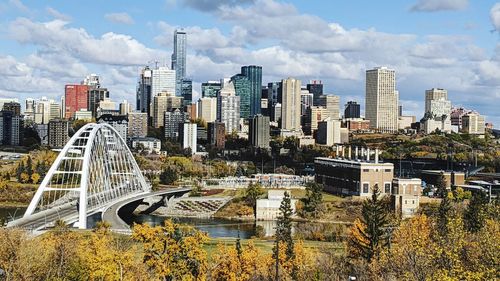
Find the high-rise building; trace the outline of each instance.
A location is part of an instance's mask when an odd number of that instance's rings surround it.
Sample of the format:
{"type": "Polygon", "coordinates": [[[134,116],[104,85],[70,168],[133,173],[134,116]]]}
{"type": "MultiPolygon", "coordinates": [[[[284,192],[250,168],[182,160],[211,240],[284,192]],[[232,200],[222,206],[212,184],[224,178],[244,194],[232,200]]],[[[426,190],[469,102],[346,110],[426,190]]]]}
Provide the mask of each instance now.
{"type": "Polygon", "coordinates": [[[20,103],[16,102],[8,102],[3,104],[3,111],[8,111],[12,112],[14,116],[20,116],[21,114],[21,107],[20,103]]]}
{"type": "Polygon", "coordinates": [[[15,98],[0,98],[0,109],[2,109],[4,104],[4,103],[15,102],[19,103],[19,100],[15,98]]]}
{"type": "MultiPolygon", "coordinates": [[[[164,66],[160,66],[152,70],[151,90],[151,94],[153,97],[157,95],[162,92],[166,92],[174,96],[176,92],[176,71],[164,66]]],[[[177,95],[181,97],[181,94],[177,95]]],[[[182,80],[181,83],[182,85],[182,80]]]]}
{"type": "Polygon", "coordinates": [[[31,98],[27,98],[25,101],[25,110],[24,112],[25,118],[27,117],[34,120],[35,104],[35,100],[31,98]]]}
{"type": "Polygon", "coordinates": [[[198,118],[205,120],[207,122],[212,122],[216,120],[217,116],[217,98],[209,97],[203,97],[198,100],[197,106],[198,114],[197,113],[198,118]]]}
{"type": "Polygon", "coordinates": [[[182,93],[182,97],[184,101],[184,105],[187,105],[192,103],[192,80],[190,79],[185,78],[182,82],[182,89],[181,87],[182,93]]]}
{"type": "Polygon", "coordinates": [[[301,89],[301,115],[306,115],[307,111],[308,108],[312,106],[313,106],[313,94],[308,91],[303,89],[302,91],[301,89]]]}
{"type": "Polygon", "coordinates": [[[270,121],[269,117],[258,114],[249,119],[249,139],[250,143],[253,147],[264,148],[269,148],[269,143],[270,137],[269,130],[270,132],[270,127],[269,123],[270,121]]]}
{"type": "Polygon", "coordinates": [[[220,81],[208,81],[203,83],[202,82],[201,87],[202,97],[217,97],[217,93],[221,88],[222,86],[220,81]]]}
{"type": "Polygon", "coordinates": [[[240,102],[240,117],[244,119],[248,119],[251,115],[251,111],[250,107],[251,103],[251,85],[250,81],[246,76],[241,74],[238,74],[231,77],[231,81],[234,86],[236,96],[239,96],[240,102]]]}
{"type": "Polygon", "coordinates": [[[330,116],[332,120],[335,120],[340,119],[340,98],[339,96],[331,95],[323,95],[318,98],[318,105],[324,107],[326,107],[325,108],[329,118],[330,116]]]}
{"type": "Polygon", "coordinates": [[[68,119],[72,118],[74,113],[75,112],[82,109],[86,109],[88,105],[88,85],[65,85],[65,118],[68,119]]]}
{"type": "Polygon", "coordinates": [[[282,109],[281,116],[282,114],[281,123],[281,129],[287,131],[297,132],[297,133],[301,131],[301,81],[297,79],[292,78],[282,79],[282,83],[283,91],[282,93],[283,97],[282,109]]]}
{"type": "Polygon", "coordinates": [[[476,113],[472,110],[466,109],[462,107],[458,108],[452,108],[451,114],[451,125],[454,126],[456,126],[460,131],[462,128],[462,117],[467,114],[470,113],[476,113]]]}
{"type": "Polygon", "coordinates": [[[136,110],[147,113],[148,117],[150,116],[150,105],[152,97],[151,87],[152,83],[152,70],[147,66],[141,70],[138,81],[136,96],[136,110]]]}
{"type": "Polygon", "coordinates": [[[89,74],[91,75],[87,75],[84,79],[81,84],[89,86],[91,88],[100,88],[100,77],[96,74],[89,74]]]}
{"type": "Polygon", "coordinates": [[[56,119],[61,117],[61,108],[60,104],[57,103],[53,101],[49,103],[49,120],[56,119]]]}
{"type": "Polygon", "coordinates": [[[88,121],[92,120],[92,112],[85,110],[80,110],[75,112],[73,117],[75,121],[76,120],[88,120],[88,121]]]}
{"type": "Polygon", "coordinates": [[[225,124],[221,122],[210,122],[206,124],[208,125],[207,135],[207,140],[209,144],[214,146],[218,149],[223,149],[225,145],[225,135],[226,131],[225,128],[225,124]]]}
{"type": "Polygon", "coordinates": [[[318,122],[318,128],[316,142],[322,144],[330,146],[334,144],[338,144],[341,143],[341,121],[329,118],[325,119],[325,120],[318,122]]]}
{"type": "Polygon", "coordinates": [[[181,141],[183,150],[184,149],[191,149],[191,154],[196,154],[197,152],[197,124],[195,123],[183,123],[180,128],[181,128],[181,132],[180,133],[182,139],[181,141]]]}
{"type": "Polygon", "coordinates": [[[6,145],[17,146],[21,144],[22,137],[23,119],[20,115],[16,115],[14,111],[0,110],[0,145],[6,145]]]}
{"type": "Polygon", "coordinates": [[[92,115],[95,119],[97,116],[97,109],[102,101],[107,100],[109,100],[109,92],[107,88],[103,88],[89,87],[88,92],[88,103],[87,110],[92,112],[92,115]]]}
{"type": "Polygon", "coordinates": [[[451,101],[448,100],[448,95],[446,90],[433,88],[425,91],[425,114],[423,119],[424,123],[424,131],[428,134],[438,130],[442,132],[451,132],[451,101]]]}
{"type": "Polygon", "coordinates": [[[304,133],[308,135],[313,135],[318,128],[318,122],[319,122],[329,117],[329,115],[325,107],[319,106],[312,106],[307,109],[306,114],[306,120],[304,126],[304,133]]]}
{"type": "Polygon", "coordinates": [[[241,67],[241,74],[248,78],[249,82],[250,89],[249,94],[250,92],[250,116],[256,115],[261,113],[261,108],[262,86],[262,66],[249,65],[251,66],[245,66],[241,67]]]}
{"type": "Polygon", "coordinates": [[[192,103],[185,106],[186,110],[185,111],[187,115],[188,120],[196,120],[198,118],[197,105],[196,103],[192,103]]]}
{"type": "Polygon", "coordinates": [[[133,111],[132,106],[127,100],[124,100],[123,102],[119,104],[120,115],[128,115],[128,113],[133,111]]]}
{"type": "Polygon", "coordinates": [[[145,137],[147,136],[148,124],[148,118],[147,113],[143,112],[129,112],[127,116],[128,116],[128,136],[131,137],[145,137]]]}
{"type": "Polygon", "coordinates": [[[69,139],[69,121],[61,119],[53,119],[48,122],[48,145],[53,148],[61,148],[65,146],[69,139]]]}
{"type": "Polygon", "coordinates": [[[282,96],[281,92],[282,88],[281,86],[281,82],[272,82],[268,84],[267,88],[268,106],[270,114],[270,120],[273,122],[278,122],[281,117],[281,111],[279,115],[275,115],[275,110],[273,110],[277,103],[281,103],[282,96]]]}
{"type": "Polygon", "coordinates": [[[219,92],[217,98],[217,120],[225,124],[226,132],[230,133],[234,131],[238,131],[239,127],[240,111],[240,100],[241,96],[236,96],[235,86],[232,81],[223,84],[225,85],[223,87],[219,92]]]}
{"type": "Polygon", "coordinates": [[[366,119],[370,120],[370,126],[383,132],[393,132],[398,130],[398,114],[399,94],[396,89],[395,78],[395,71],[386,67],[379,67],[366,71],[366,91],[365,114],[366,119]]]}
{"type": "Polygon", "coordinates": [[[179,137],[179,129],[180,125],[186,122],[186,116],[184,112],[178,109],[173,110],[175,111],[166,111],[164,114],[164,129],[165,137],[166,139],[175,140],[177,141],[179,137]]]}
{"type": "Polygon", "coordinates": [[[344,117],[345,119],[360,118],[360,105],[355,101],[348,101],[348,102],[345,106],[344,117]]]}
{"type": "Polygon", "coordinates": [[[185,31],[179,30],[175,30],[174,35],[174,40],[173,53],[171,59],[171,69],[175,70],[176,76],[176,83],[175,92],[177,96],[182,96],[182,83],[186,75],[186,47],[187,35],[185,31]]]}
{"type": "Polygon", "coordinates": [[[183,98],[179,97],[167,92],[161,92],[153,98],[152,111],[153,127],[158,128],[164,124],[163,120],[165,111],[172,111],[175,109],[179,109],[183,108],[183,101],[182,103],[183,98]]]}
{"type": "Polygon", "coordinates": [[[462,131],[469,134],[476,135],[484,135],[485,133],[485,120],[484,116],[480,115],[477,113],[468,113],[462,117],[462,131]]]}
{"type": "Polygon", "coordinates": [[[106,123],[108,124],[115,129],[125,142],[127,140],[128,134],[128,120],[127,116],[119,115],[120,116],[115,116],[108,114],[100,116],[97,120],[97,123],[106,123]]]}
{"type": "Polygon", "coordinates": [[[319,97],[323,95],[323,85],[321,80],[314,80],[310,81],[306,86],[307,90],[311,93],[313,94],[313,104],[316,105],[320,105],[318,104],[319,100],[319,97]]]}

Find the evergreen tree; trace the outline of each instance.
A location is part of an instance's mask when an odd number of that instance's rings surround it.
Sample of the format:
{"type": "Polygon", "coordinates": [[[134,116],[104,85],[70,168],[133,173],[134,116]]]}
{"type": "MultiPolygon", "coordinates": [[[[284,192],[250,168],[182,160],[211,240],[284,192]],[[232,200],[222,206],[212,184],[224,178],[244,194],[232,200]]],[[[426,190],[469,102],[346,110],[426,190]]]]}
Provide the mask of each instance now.
{"type": "Polygon", "coordinates": [[[22,161],[21,160],[16,170],[16,177],[18,182],[22,182],[22,180],[21,176],[25,171],[24,162],[22,161]]]}
{"type": "Polygon", "coordinates": [[[488,199],[485,193],[481,191],[475,193],[470,201],[466,210],[464,213],[464,220],[466,229],[471,232],[477,232],[483,227],[486,216],[486,210],[488,202],[488,199]]]}
{"type": "Polygon", "coordinates": [[[447,183],[443,174],[441,172],[441,175],[437,178],[436,185],[436,194],[441,198],[445,198],[447,195],[447,183]]]}
{"type": "Polygon", "coordinates": [[[30,156],[28,156],[26,163],[26,173],[27,173],[29,177],[31,177],[33,173],[33,167],[32,167],[33,165],[32,160],[30,156]]]}
{"type": "Polygon", "coordinates": [[[177,171],[169,166],[168,166],[164,169],[163,169],[160,175],[159,180],[160,178],[160,183],[168,185],[175,183],[175,182],[178,178],[177,171]]]}
{"type": "Polygon", "coordinates": [[[448,196],[445,196],[442,200],[439,207],[438,212],[437,224],[438,232],[439,233],[441,237],[446,237],[448,232],[448,224],[450,217],[451,205],[451,201],[448,196]]]}
{"type": "Polygon", "coordinates": [[[375,185],[372,190],[372,195],[369,199],[365,200],[362,206],[362,210],[361,225],[355,225],[356,229],[354,231],[359,234],[359,237],[355,235],[349,238],[349,244],[356,249],[356,250],[362,257],[368,261],[372,260],[373,258],[377,258],[381,248],[386,246],[388,241],[387,233],[385,229],[388,225],[387,212],[386,204],[379,198],[380,192],[378,185],[375,185]]]}
{"type": "Polygon", "coordinates": [[[308,213],[312,215],[312,217],[313,217],[317,218],[321,212],[320,207],[320,205],[322,201],[322,193],[323,187],[322,185],[315,182],[309,182],[306,186],[306,196],[303,200],[304,204],[304,210],[308,213]]]}
{"type": "Polygon", "coordinates": [[[239,223],[238,226],[238,233],[235,247],[237,252],[238,258],[239,259],[241,260],[242,249],[240,235],[239,223]]]}
{"type": "MultiPolygon", "coordinates": [[[[278,269],[279,253],[279,243],[286,243],[286,256],[288,261],[294,258],[294,243],[292,237],[292,230],[291,232],[292,224],[291,218],[293,213],[290,196],[288,192],[284,192],[284,197],[279,208],[280,212],[280,216],[278,217],[276,233],[275,238],[275,245],[273,249],[273,257],[276,262],[276,266],[278,269]]],[[[294,272],[296,271],[292,270],[294,272]]]]}

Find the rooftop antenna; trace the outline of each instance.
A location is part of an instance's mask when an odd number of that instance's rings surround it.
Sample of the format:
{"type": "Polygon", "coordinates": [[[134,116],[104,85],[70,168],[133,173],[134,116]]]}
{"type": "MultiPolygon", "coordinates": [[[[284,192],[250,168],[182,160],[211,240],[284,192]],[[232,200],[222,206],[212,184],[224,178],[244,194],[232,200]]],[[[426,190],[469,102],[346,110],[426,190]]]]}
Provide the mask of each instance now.
{"type": "Polygon", "coordinates": [[[155,65],[155,69],[159,69],[158,68],[159,61],[155,59],[155,60],[148,61],[148,64],[154,63],[155,65]]]}

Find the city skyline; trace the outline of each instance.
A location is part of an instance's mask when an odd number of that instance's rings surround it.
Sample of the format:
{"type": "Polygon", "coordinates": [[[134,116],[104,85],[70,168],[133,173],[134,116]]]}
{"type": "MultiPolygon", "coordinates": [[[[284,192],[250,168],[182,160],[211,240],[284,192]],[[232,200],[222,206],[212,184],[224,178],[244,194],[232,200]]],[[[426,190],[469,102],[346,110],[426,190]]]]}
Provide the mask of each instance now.
{"type": "Polygon", "coordinates": [[[379,15],[371,15],[366,11],[375,4],[358,1],[348,4],[335,1],[307,6],[301,2],[249,1],[159,1],[145,7],[132,3],[110,2],[89,15],[83,12],[83,4],[46,3],[12,0],[0,5],[1,24],[6,27],[0,49],[0,65],[5,72],[0,81],[0,97],[37,98],[44,96],[57,100],[64,94],[64,85],[77,83],[89,73],[98,73],[102,78],[102,84],[108,87],[114,101],[135,100],[135,88],[140,67],[157,59],[161,65],[170,65],[174,29],[184,29],[188,35],[187,77],[193,78],[193,102],[201,96],[200,86],[202,82],[228,77],[238,73],[242,65],[262,65],[263,83],[278,81],[289,76],[299,79],[305,84],[312,79],[321,79],[325,85],[325,93],[339,95],[343,106],[348,100],[357,100],[364,108],[364,71],[377,66],[388,66],[397,72],[396,85],[405,113],[422,117],[424,112],[425,91],[432,88],[445,88],[453,105],[474,109],[486,116],[486,121],[500,124],[500,116],[492,100],[499,98],[500,74],[500,45],[497,40],[500,27],[500,5],[494,1],[454,1],[420,0],[404,4],[388,1],[378,5],[379,15]],[[385,13],[394,15],[393,19],[384,19],[385,13]]]}

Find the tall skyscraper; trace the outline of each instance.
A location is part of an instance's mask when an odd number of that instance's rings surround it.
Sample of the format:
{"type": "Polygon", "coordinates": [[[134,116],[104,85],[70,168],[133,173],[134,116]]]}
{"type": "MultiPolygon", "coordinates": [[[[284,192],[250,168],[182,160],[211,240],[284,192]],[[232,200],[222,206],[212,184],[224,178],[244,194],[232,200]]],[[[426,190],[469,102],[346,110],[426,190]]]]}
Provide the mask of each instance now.
{"type": "Polygon", "coordinates": [[[398,130],[398,114],[399,94],[396,89],[395,80],[395,71],[386,67],[379,67],[366,71],[366,90],[365,115],[366,119],[370,120],[370,127],[373,128],[378,129],[383,132],[393,132],[398,130]]]}
{"type": "Polygon", "coordinates": [[[153,121],[152,125],[156,128],[158,128],[164,124],[164,113],[167,111],[171,111],[182,108],[182,97],[174,96],[173,93],[165,92],[161,92],[153,98],[152,111],[153,116],[153,121]]]}
{"type": "Polygon", "coordinates": [[[329,115],[326,117],[331,117],[332,120],[338,120],[340,117],[340,98],[339,96],[331,95],[323,95],[319,97],[318,101],[318,105],[321,106],[325,107],[326,111],[329,115]]]}
{"type": "Polygon", "coordinates": [[[282,79],[282,84],[283,90],[282,95],[283,95],[282,99],[283,101],[282,105],[281,120],[281,129],[288,131],[301,132],[301,124],[300,120],[301,114],[301,81],[297,79],[292,78],[282,79]]]}
{"type": "Polygon", "coordinates": [[[196,154],[197,152],[197,124],[195,123],[183,123],[180,128],[181,128],[181,132],[180,133],[182,139],[181,141],[183,150],[184,149],[190,149],[192,154],[196,154]]]}
{"type": "Polygon", "coordinates": [[[211,122],[207,123],[208,127],[207,134],[207,139],[208,143],[214,146],[218,149],[223,149],[225,145],[225,124],[221,122],[211,122]]]}
{"type": "Polygon", "coordinates": [[[192,80],[190,79],[186,79],[185,77],[182,82],[182,94],[184,106],[192,103],[192,80]]]}
{"type": "Polygon", "coordinates": [[[270,136],[269,132],[270,130],[269,117],[265,116],[258,114],[260,115],[256,115],[249,119],[249,138],[250,144],[254,147],[265,148],[269,148],[269,142],[270,136]]]}
{"type": "Polygon", "coordinates": [[[0,145],[8,145],[17,146],[21,144],[22,137],[23,119],[20,115],[16,115],[13,111],[0,110],[0,145]]]}
{"type": "Polygon", "coordinates": [[[314,105],[318,105],[319,97],[323,95],[323,85],[321,80],[313,80],[308,84],[306,86],[307,90],[311,93],[313,94],[313,103],[314,105]]]}
{"type": "Polygon", "coordinates": [[[16,102],[7,102],[9,103],[4,103],[3,106],[2,110],[5,111],[9,111],[13,113],[15,117],[16,116],[20,116],[21,114],[21,107],[20,103],[16,102]]]}
{"type": "MultiPolygon", "coordinates": [[[[152,96],[155,96],[162,92],[167,92],[170,94],[175,95],[176,91],[176,71],[172,70],[167,67],[159,67],[152,70],[151,92],[152,96]]],[[[181,97],[181,94],[177,95],[181,97]]]]}
{"type": "Polygon", "coordinates": [[[123,101],[123,102],[119,104],[120,115],[128,115],[128,113],[133,111],[132,109],[132,105],[126,100],[123,101]]]}
{"type": "Polygon", "coordinates": [[[348,102],[345,107],[344,116],[344,118],[360,118],[360,106],[357,102],[353,101],[348,101],[348,102]]]}
{"type": "Polygon", "coordinates": [[[97,116],[97,108],[99,107],[99,103],[104,100],[109,99],[109,91],[105,88],[98,88],[93,86],[88,88],[88,103],[87,110],[92,112],[92,117],[96,118],[97,116]]]}
{"type": "Polygon", "coordinates": [[[185,31],[175,30],[174,35],[174,40],[173,53],[171,59],[171,69],[175,70],[176,76],[176,83],[175,92],[177,96],[182,96],[182,84],[183,80],[186,76],[186,46],[187,36],[185,31]]]}
{"type": "Polygon", "coordinates": [[[313,106],[313,94],[308,91],[303,89],[302,91],[301,89],[301,115],[306,115],[307,110],[309,107],[313,106]]]}
{"type": "Polygon", "coordinates": [[[65,85],[65,118],[68,119],[72,118],[74,113],[75,112],[82,109],[86,109],[88,105],[88,85],[65,85]]]}
{"type": "Polygon", "coordinates": [[[234,86],[235,91],[236,95],[240,97],[240,116],[244,119],[248,119],[251,115],[251,86],[250,80],[246,76],[241,74],[238,74],[231,77],[231,81],[234,86]]]}
{"type": "Polygon", "coordinates": [[[485,133],[485,120],[484,116],[480,115],[477,113],[468,113],[462,117],[462,124],[463,124],[462,128],[463,132],[470,134],[477,135],[484,135],[485,133]]]}
{"type": "Polygon", "coordinates": [[[270,82],[272,83],[268,83],[267,89],[268,93],[267,92],[268,100],[268,106],[270,114],[270,120],[273,122],[278,122],[279,119],[281,119],[281,112],[279,116],[275,115],[275,110],[273,110],[277,104],[282,102],[281,99],[282,95],[281,94],[282,87],[281,86],[281,82],[270,82]]]}
{"type": "Polygon", "coordinates": [[[222,85],[220,81],[208,81],[203,83],[202,82],[201,89],[202,93],[202,97],[215,97],[217,96],[217,92],[221,89],[222,85]]]}
{"type": "Polygon", "coordinates": [[[149,118],[150,109],[150,105],[152,96],[151,88],[152,82],[152,70],[147,66],[141,70],[138,81],[136,96],[136,110],[147,113],[149,118]]]}
{"type": "Polygon", "coordinates": [[[201,97],[203,98],[200,98],[197,104],[197,108],[198,112],[197,116],[207,122],[213,122],[216,120],[217,116],[217,98],[205,97],[201,97]]]}
{"type": "Polygon", "coordinates": [[[261,113],[261,108],[262,86],[262,66],[249,65],[251,66],[245,66],[241,67],[241,74],[248,78],[250,86],[250,116],[256,115],[261,113]]]}
{"type": "Polygon", "coordinates": [[[424,131],[428,134],[433,132],[437,130],[444,132],[451,132],[451,103],[448,99],[447,91],[443,89],[438,89],[435,88],[425,91],[425,105],[424,126],[424,131]]]}
{"type": "Polygon", "coordinates": [[[331,146],[331,145],[341,143],[341,123],[339,120],[335,120],[328,118],[318,123],[317,143],[326,145],[331,146]]]}
{"type": "Polygon", "coordinates": [[[240,108],[240,98],[242,97],[236,95],[235,86],[231,80],[230,82],[224,83],[223,88],[219,92],[217,98],[217,120],[225,124],[226,132],[231,133],[239,130],[240,108]]]}

